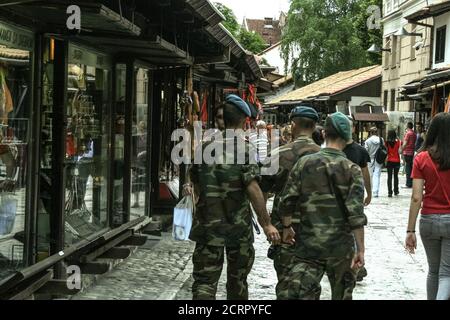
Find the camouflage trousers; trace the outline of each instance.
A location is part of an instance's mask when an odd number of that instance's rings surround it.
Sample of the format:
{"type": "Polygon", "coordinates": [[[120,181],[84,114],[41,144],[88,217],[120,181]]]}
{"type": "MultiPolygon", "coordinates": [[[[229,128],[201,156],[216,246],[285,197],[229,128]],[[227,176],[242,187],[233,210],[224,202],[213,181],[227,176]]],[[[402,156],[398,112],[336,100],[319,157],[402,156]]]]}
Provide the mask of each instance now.
{"type": "Polygon", "coordinates": [[[289,275],[290,271],[294,265],[295,250],[293,246],[284,245],[276,246],[276,252],[273,259],[274,261],[274,267],[276,271],[278,280],[276,287],[276,295],[278,300],[286,300],[289,298],[288,294],[289,282],[289,275]]]}
{"type": "Polygon", "coordinates": [[[316,260],[308,260],[297,257],[293,258],[293,265],[289,273],[288,299],[309,300],[319,300],[321,292],[321,280],[326,272],[331,286],[332,296],[332,300],[351,300],[353,290],[356,284],[356,272],[350,268],[353,256],[353,254],[343,258],[335,258],[316,260]]]}
{"type": "Polygon", "coordinates": [[[248,290],[247,277],[252,268],[255,256],[255,251],[252,244],[248,244],[235,248],[212,246],[205,245],[197,243],[193,255],[193,263],[194,267],[193,274],[194,282],[192,286],[193,300],[215,300],[218,283],[222,272],[224,261],[224,253],[226,249],[227,263],[227,300],[248,300],[248,290]]]}

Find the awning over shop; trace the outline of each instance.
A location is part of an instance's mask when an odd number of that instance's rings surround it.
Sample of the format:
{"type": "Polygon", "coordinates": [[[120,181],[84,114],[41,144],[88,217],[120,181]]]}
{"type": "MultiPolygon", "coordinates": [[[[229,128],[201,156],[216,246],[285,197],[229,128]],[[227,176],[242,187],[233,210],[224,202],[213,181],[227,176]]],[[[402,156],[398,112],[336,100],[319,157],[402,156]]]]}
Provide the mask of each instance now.
{"type": "Polygon", "coordinates": [[[187,5],[189,6],[196,12],[206,20],[208,24],[213,26],[216,25],[225,20],[225,18],[215,6],[208,0],[185,0],[187,5]]]}
{"type": "Polygon", "coordinates": [[[430,73],[424,77],[421,81],[422,86],[425,86],[430,83],[437,82],[442,82],[450,79],[450,68],[447,68],[443,70],[438,70],[431,73],[430,73]]]}
{"type": "Polygon", "coordinates": [[[262,77],[264,76],[255,57],[253,54],[247,54],[246,59],[247,64],[249,67],[255,78],[256,79],[264,78],[262,77]]]}
{"type": "Polygon", "coordinates": [[[246,54],[245,50],[240,44],[233,36],[222,24],[212,26],[206,27],[207,32],[209,33],[223,45],[227,47],[229,46],[231,50],[231,53],[239,59],[242,55],[246,54]]]}
{"type": "MultiPolygon", "coordinates": [[[[81,8],[82,16],[82,30],[87,32],[104,33],[121,33],[129,35],[137,36],[141,34],[141,29],[137,26],[122,16],[101,3],[72,1],[81,8]]],[[[66,12],[69,3],[63,1],[52,0],[54,1],[40,1],[21,4],[13,6],[14,12],[24,16],[31,20],[35,21],[37,17],[48,24],[52,25],[62,29],[67,30],[66,22],[68,16],[66,12]]]]}
{"type": "Polygon", "coordinates": [[[405,94],[396,98],[397,101],[412,101],[417,100],[415,101],[420,101],[427,96],[428,96],[428,93],[417,93],[413,94],[405,94]]]}
{"type": "Polygon", "coordinates": [[[414,13],[404,17],[406,20],[411,21],[419,21],[424,19],[441,15],[449,11],[450,11],[450,1],[445,1],[440,3],[432,5],[427,6],[418,11],[414,13]]]}
{"type": "Polygon", "coordinates": [[[415,80],[415,81],[408,83],[402,86],[403,89],[408,90],[416,90],[423,84],[419,81],[421,80],[415,80]]]}
{"type": "Polygon", "coordinates": [[[353,117],[355,121],[368,122],[386,122],[390,121],[388,115],[384,113],[353,113],[352,116],[353,117]]]}
{"type": "Polygon", "coordinates": [[[122,54],[128,56],[134,56],[152,63],[161,65],[168,64],[172,64],[176,63],[189,65],[193,65],[193,57],[190,57],[187,52],[180,49],[176,46],[156,35],[153,39],[148,39],[134,38],[130,37],[119,39],[116,37],[112,38],[104,37],[87,37],[85,36],[81,39],[106,47],[117,54],[122,54]]]}

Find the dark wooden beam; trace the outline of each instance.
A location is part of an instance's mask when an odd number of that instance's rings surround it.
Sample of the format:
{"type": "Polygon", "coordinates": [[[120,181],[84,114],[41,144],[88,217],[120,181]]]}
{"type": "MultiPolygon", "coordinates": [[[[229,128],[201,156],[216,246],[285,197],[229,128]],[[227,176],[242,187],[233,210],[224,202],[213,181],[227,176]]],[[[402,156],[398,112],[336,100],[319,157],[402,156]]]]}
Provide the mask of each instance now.
{"type": "Polygon", "coordinates": [[[224,63],[228,63],[230,60],[230,56],[231,50],[230,52],[230,47],[225,47],[222,54],[217,56],[196,56],[194,62],[196,64],[209,64],[224,63]]]}
{"type": "Polygon", "coordinates": [[[128,238],[124,241],[119,244],[121,246],[140,246],[146,243],[147,239],[147,237],[145,236],[134,235],[134,236],[128,238]]]}
{"type": "Polygon", "coordinates": [[[123,260],[127,258],[131,255],[131,249],[127,248],[123,248],[116,247],[112,248],[99,257],[99,258],[104,259],[112,259],[116,260],[119,259],[123,260]]]}
{"type": "Polygon", "coordinates": [[[69,289],[67,285],[67,281],[65,280],[51,280],[47,282],[46,282],[42,287],[35,292],[35,294],[39,295],[40,294],[46,295],[50,294],[59,295],[74,295],[80,292],[82,290],[80,289],[69,289]]]}
{"type": "Polygon", "coordinates": [[[161,7],[167,7],[171,5],[171,0],[157,0],[157,5],[161,7]]]}
{"type": "Polygon", "coordinates": [[[127,230],[127,231],[120,235],[114,239],[99,247],[93,251],[87,254],[80,257],[79,261],[86,263],[92,261],[98,257],[102,255],[111,249],[124,241],[131,236],[132,236],[132,230],[127,230]]]}
{"type": "Polygon", "coordinates": [[[53,271],[49,270],[48,271],[35,277],[36,278],[30,279],[30,281],[27,285],[21,286],[13,293],[6,299],[11,300],[23,300],[29,298],[35,292],[43,286],[49,281],[50,281],[53,276],[53,271]]]}
{"type": "Polygon", "coordinates": [[[82,274],[100,275],[105,273],[111,270],[113,265],[109,262],[86,262],[88,263],[83,263],[79,265],[82,274]]]}

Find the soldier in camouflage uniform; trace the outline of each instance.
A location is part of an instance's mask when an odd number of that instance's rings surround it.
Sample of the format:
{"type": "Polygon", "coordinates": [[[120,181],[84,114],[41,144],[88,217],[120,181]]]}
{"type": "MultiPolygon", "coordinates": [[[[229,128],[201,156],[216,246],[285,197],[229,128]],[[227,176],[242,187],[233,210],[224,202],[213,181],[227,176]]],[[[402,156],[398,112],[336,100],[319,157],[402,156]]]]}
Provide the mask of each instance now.
{"type": "Polygon", "coordinates": [[[295,230],[295,234],[289,229],[283,229],[283,241],[288,241],[295,236],[295,251],[294,266],[290,269],[288,295],[289,299],[319,299],[321,290],[320,283],[323,276],[326,271],[331,285],[333,299],[351,299],[356,282],[356,271],[364,265],[364,227],[367,223],[367,219],[363,212],[364,191],[362,174],[360,167],[347,159],[342,151],[351,137],[351,129],[349,121],[343,113],[335,113],[327,118],[325,126],[325,135],[327,147],[315,154],[303,157],[293,168],[285,188],[282,192],[280,210],[284,227],[291,225],[293,216],[300,216],[300,223],[295,230]]]}
{"type": "MultiPolygon", "coordinates": [[[[193,299],[200,299],[204,300],[215,299],[218,283],[223,267],[225,251],[227,258],[227,298],[231,300],[241,300],[248,299],[247,277],[253,265],[255,252],[253,246],[252,214],[249,204],[250,200],[267,237],[276,243],[280,241],[280,235],[276,228],[271,225],[269,216],[266,209],[263,195],[258,185],[259,175],[259,168],[255,162],[251,164],[248,152],[249,143],[242,137],[230,138],[223,132],[223,139],[205,143],[201,148],[211,150],[219,150],[217,144],[223,144],[223,163],[216,157],[217,162],[210,165],[206,164],[194,165],[191,170],[191,180],[194,184],[194,189],[199,198],[194,217],[190,239],[196,242],[193,258],[194,269],[193,274],[194,282],[192,287],[193,299]],[[245,164],[236,164],[235,153],[228,151],[226,145],[231,142],[236,151],[238,145],[246,144],[245,164]]],[[[227,129],[241,129],[245,122],[246,116],[250,116],[250,111],[247,104],[241,99],[234,95],[229,95],[223,107],[225,125],[227,129]]]]}
{"type": "MultiPolygon", "coordinates": [[[[263,192],[268,193],[275,193],[271,218],[272,223],[281,233],[283,228],[279,208],[280,194],[285,185],[291,170],[295,164],[302,156],[315,153],[320,151],[320,147],[316,145],[312,139],[312,134],[315,130],[316,124],[319,119],[317,112],[313,108],[306,106],[297,106],[291,113],[290,118],[292,122],[292,133],[294,141],[279,148],[273,151],[270,158],[278,162],[279,171],[274,175],[267,175],[263,176],[260,185],[263,192]]],[[[287,291],[289,282],[288,277],[289,271],[292,265],[292,260],[294,256],[294,247],[290,244],[281,244],[277,246],[272,245],[269,250],[269,255],[274,261],[274,266],[277,273],[278,281],[276,288],[277,299],[287,299],[287,291]]],[[[294,226],[299,223],[299,217],[293,217],[292,222],[294,226]]]]}

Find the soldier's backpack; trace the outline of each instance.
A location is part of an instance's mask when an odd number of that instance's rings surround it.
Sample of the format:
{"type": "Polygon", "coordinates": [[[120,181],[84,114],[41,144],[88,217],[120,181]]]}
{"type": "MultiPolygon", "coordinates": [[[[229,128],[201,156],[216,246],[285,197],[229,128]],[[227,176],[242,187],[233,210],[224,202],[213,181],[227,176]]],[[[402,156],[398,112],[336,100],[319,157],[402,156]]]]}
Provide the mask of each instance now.
{"type": "Polygon", "coordinates": [[[378,149],[376,152],[375,157],[375,161],[379,164],[384,164],[388,155],[388,152],[386,147],[381,137],[380,138],[380,144],[378,149]]]}

